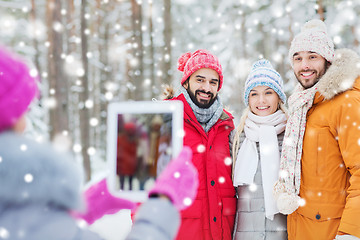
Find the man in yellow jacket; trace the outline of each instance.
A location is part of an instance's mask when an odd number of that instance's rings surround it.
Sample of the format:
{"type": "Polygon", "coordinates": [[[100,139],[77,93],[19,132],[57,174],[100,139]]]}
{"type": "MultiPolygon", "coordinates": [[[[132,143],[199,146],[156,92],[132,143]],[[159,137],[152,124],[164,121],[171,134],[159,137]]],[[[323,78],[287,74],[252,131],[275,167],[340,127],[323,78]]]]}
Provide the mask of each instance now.
{"type": "Polygon", "coordinates": [[[293,39],[289,52],[290,61],[299,84],[289,99],[289,117],[286,129],[282,153],[280,179],[275,185],[274,192],[280,212],[288,214],[288,240],[360,240],[360,58],[356,53],[349,49],[334,50],[334,44],[328,35],[325,24],[319,20],[311,20],[304,25],[300,33],[293,39]]]}

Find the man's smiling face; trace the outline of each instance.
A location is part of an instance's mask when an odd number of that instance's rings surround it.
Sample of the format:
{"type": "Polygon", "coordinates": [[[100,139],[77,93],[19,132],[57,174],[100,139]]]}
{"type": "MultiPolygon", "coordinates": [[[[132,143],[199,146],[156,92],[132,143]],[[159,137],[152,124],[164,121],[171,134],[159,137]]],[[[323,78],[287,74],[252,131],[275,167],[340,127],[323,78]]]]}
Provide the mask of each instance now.
{"type": "Polygon", "coordinates": [[[310,88],[315,85],[324,74],[326,72],[327,64],[326,60],[320,55],[314,52],[306,51],[302,51],[294,54],[293,59],[293,67],[294,73],[296,77],[299,82],[305,89],[310,88]]]}
{"type": "Polygon", "coordinates": [[[215,70],[208,68],[201,68],[193,73],[190,77],[188,81],[186,81],[183,85],[189,94],[192,100],[198,107],[203,108],[208,108],[212,105],[215,100],[217,96],[217,92],[219,87],[219,74],[215,70]]]}

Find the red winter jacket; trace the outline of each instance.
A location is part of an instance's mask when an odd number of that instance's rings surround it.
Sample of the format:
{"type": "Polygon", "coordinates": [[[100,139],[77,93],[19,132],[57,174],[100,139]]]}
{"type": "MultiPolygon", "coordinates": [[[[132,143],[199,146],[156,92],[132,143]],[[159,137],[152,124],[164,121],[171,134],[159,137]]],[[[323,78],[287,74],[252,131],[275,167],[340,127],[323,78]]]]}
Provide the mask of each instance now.
{"type": "Polygon", "coordinates": [[[183,94],[170,100],[181,100],[184,105],[184,127],[185,133],[184,140],[184,144],[191,147],[194,155],[192,160],[198,171],[199,175],[199,188],[197,196],[192,206],[181,212],[182,222],[177,238],[182,240],[197,239],[195,240],[219,239],[230,240],[232,235],[236,208],[236,203],[235,190],[232,183],[232,179],[229,140],[229,134],[234,128],[232,115],[224,110],[222,115],[213,127],[206,134],[203,128],[197,120],[190,106],[187,102],[183,94]]]}

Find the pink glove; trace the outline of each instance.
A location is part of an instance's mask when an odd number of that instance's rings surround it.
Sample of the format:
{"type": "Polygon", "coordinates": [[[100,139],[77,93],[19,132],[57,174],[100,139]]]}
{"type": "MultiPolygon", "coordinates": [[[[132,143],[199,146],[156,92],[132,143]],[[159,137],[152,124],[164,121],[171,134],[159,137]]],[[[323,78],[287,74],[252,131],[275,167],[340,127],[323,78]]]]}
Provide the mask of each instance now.
{"type": "Polygon", "coordinates": [[[183,149],[177,158],[173,159],[160,175],[157,179],[154,187],[149,191],[149,196],[154,195],[161,194],[165,195],[170,198],[175,207],[179,210],[183,210],[191,205],[196,196],[199,183],[198,178],[198,174],[197,170],[191,161],[192,157],[192,152],[190,148],[184,145],[183,149]]]}
{"type": "Polygon", "coordinates": [[[104,179],[99,182],[93,185],[85,191],[84,196],[87,206],[87,212],[83,213],[75,212],[71,212],[72,216],[85,220],[89,224],[91,224],[101,217],[106,214],[113,214],[117,212],[122,209],[133,209],[136,204],[130,201],[112,196],[108,191],[107,185],[106,183],[106,179],[104,179]]]}

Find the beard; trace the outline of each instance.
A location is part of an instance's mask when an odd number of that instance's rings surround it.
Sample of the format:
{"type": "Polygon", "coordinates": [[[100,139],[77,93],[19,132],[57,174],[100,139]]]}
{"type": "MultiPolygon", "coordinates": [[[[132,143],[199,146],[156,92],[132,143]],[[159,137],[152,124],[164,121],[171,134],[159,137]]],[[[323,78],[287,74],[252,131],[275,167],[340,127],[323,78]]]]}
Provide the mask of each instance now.
{"type": "Polygon", "coordinates": [[[308,70],[304,71],[299,71],[299,72],[295,74],[295,76],[297,80],[302,86],[305,90],[306,89],[313,87],[322,77],[326,72],[328,68],[331,64],[327,62],[325,62],[324,69],[319,72],[317,70],[313,69],[308,70]],[[314,72],[315,78],[312,82],[305,82],[301,81],[301,74],[307,72],[314,72]]]}
{"type": "Polygon", "coordinates": [[[190,90],[190,87],[188,87],[187,91],[191,99],[195,104],[196,105],[200,108],[204,108],[205,109],[210,107],[214,102],[216,100],[216,96],[214,97],[213,93],[209,92],[205,92],[204,90],[197,90],[196,89],[195,94],[190,90]],[[196,97],[196,95],[199,93],[203,93],[207,94],[211,96],[210,101],[198,101],[196,97]]]}

